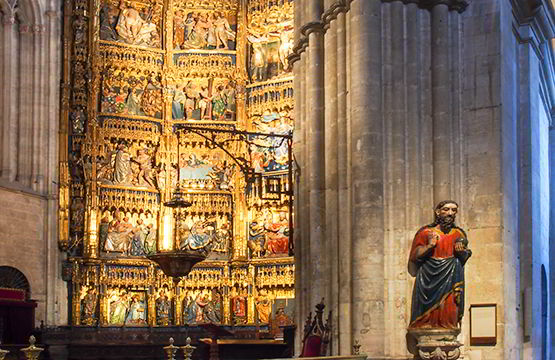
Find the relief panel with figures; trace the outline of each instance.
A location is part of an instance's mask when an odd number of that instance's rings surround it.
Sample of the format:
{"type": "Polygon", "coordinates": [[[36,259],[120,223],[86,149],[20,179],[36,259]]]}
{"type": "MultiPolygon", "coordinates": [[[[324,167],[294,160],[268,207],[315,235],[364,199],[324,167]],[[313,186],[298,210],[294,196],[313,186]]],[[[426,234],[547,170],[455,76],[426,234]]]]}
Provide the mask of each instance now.
{"type": "Polygon", "coordinates": [[[100,10],[100,28],[99,35],[101,40],[118,42],[126,44],[146,47],[157,48],[161,48],[161,29],[163,9],[163,1],[139,2],[141,1],[114,1],[106,0],[101,3],[100,10]]]}
{"type": "MultiPolygon", "coordinates": [[[[287,138],[274,136],[251,136],[250,155],[252,167],[256,173],[286,170],[288,169],[289,157],[289,144],[287,138]]],[[[251,119],[253,128],[260,132],[268,134],[283,135],[292,135],[293,131],[293,117],[292,110],[288,109],[278,112],[265,111],[261,116],[253,116],[251,119]]]]}
{"type": "Polygon", "coordinates": [[[172,119],[177,120],[195,120],[218,121],[234,121],[236,112],[236,86],[233,81],[226,79],[211,79],[195,78],[193,79],[183,79],[183,82],[175,86],[172,104],[172,119]]]}
{"type": "Polygon", "coordinates": [[[268,80],[291,72],[291,68],[288,61],[288,56],[292,53],[294,42],[293,19],[293,3],[286,0],[282,6],[272,6],[260,9],[256,7],[251,8],[248,15],[248,22],[249,26],[248,31],[249,55],[248,68],[251,82],[259,82],[268,80]]]}
{"type": "Polygon", "coordinates": [[[181,9],[174,9],[173,19],[174,23],[173,50],[190,50],[194,49],[207,50],[235,50],[237,28],[236,13],[233,11],[193,10],[181,9]]]}
{"type": "Polygon", "coordinates": [[[107,321],[108,325],[119,326],[147,326],[148,324],[147,320],[148,312],[146,291],[135,291],[122,288],[114,288],[108,290],[107,303],[107,321]]]}
{"type": "Polygon", "coordinates": [[[125,67],[111,66],[103,69],[103,74],[102,89],[100,97],[100,112],[107,114],[115,114],[123,116],[143,116],[161,119],[163,106],[162,93],[160,81],[161,77],[160,73],[148,69],[142,70],[132,70],[125,67]]]}

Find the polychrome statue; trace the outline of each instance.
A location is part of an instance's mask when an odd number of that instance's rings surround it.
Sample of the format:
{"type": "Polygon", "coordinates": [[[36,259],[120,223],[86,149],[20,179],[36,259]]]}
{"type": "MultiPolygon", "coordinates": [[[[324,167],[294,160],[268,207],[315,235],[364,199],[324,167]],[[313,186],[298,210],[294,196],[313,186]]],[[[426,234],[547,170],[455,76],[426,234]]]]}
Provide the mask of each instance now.
{"type": "Polygon", "coordinates": [[[413,241],[410,253],[410,261],[417,266],[415,283],[413,291],[411,319],[409,329],[457,329],[464,312],[464,265],[472,253],[467,247],[468,243],[466,233],[460,228],[455,225],[455,219],[458,209],[458,204],[450,200],[439,202],[435,209],[435,220],[432,224],[422,227],[417,233],[413,241]]]}

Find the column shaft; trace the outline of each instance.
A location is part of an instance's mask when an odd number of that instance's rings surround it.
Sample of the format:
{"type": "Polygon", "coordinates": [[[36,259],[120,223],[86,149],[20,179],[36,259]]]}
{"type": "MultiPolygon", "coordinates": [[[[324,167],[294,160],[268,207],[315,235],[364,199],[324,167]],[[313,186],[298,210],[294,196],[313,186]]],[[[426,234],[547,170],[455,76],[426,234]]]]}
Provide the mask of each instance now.
{"type": "Polygon", "coordinates": [[[381,79],[382,75],[381,1],[354,0],[351,4],[351,33],[349,41],[352,47],[350,60],[351,74],[350,92],[351,98],[350,114],[351,118],[352,184],[352,236],[353,246],[352,261],[353,317],[352,330],[353,336],[360,337],[363,351],[370,356],[379,356],[383,354],[384,344],[384,243],[384,224],[383,203],[384,199],[383,162],[383,133],[381,79]]]}
{"type": "Polygon", "coordinates": [[[310,224],[310,252],[311,264],[310,273],[312,282],[310,286],[311,290],[310,303],[314,306],[327,294],[326,287],[330,284],[326,280],[329,264],[325,250],[326,246],[325,231],[326,226],[325,209],[325,156],[324,101],[324,50],[323,33],[313,32],[309,34],[309,61],[307,72],[309,77],[307,86],[309,99],[308,104],[309,111],[308,116],[310,138],[309,145],[309,161],[310,167],[308,177],[309,184],[310,224]]]}
{"type": "MultiPolygon", "coordinates": [[[[338,324],[338,305],[340,295],[338,285],[339,281],[338,248],[338,187],[338,177],[337,130],[337,117],[338,113],[337,102],[337,24],[334,19],[325,35],[324,44],[325,65],[324,63],[325,81],[325,184],[326,191],[325,195],[326,207],[326,252],[329,256],[329,267],[327,276],[330,281],[325,298],[326,305],[333,315],[332,324],[338,324]]],[[[331,354],[338,354],[338,326],[333,326],[332,331],[331,354]]]]}
{"type": "Polygon", "coordinates": [[[342,217],[338,224],[338,242],[339,274],[338,293],[339,299],[338,320],[339,342],[339,354],[344,355],[352,353],[351,320],[351,304],[352,298],[351,279],[352,275],[351,270],[351,206],[349,152],[347,113],[347,68],[346,17],[345,13],[339,13],[336,21],[337,37],[337,149],[338,195],[338,216],[342,217]]]}
{"type": "Polygon", "coordinates": [[[451,88],[450,84],[449,63],[449,25],[448,21],[449,15],[449,10],[447,4],[438,4],[432,10],[432,100],[433,132],[433,172],[434,202],[437,203],[442,200],[450,198],[451,193],[450,172],[450,154],[451,142],[450,135],[451,131],[450,96],[451,88]]]}

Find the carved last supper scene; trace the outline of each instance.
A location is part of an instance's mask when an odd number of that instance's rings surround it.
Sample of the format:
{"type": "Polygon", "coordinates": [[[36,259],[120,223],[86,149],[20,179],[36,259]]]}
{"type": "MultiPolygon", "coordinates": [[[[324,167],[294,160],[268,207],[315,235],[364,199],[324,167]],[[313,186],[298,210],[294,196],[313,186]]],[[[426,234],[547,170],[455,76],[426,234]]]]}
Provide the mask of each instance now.
{"type": "Polygon", "coordinates": [[[292,136],[294,129],[293,77],[287,59],[292,49],[293,1],[233,0],[77,0],[66,3],[67,50],[63,110],[60,199],[60,246],[69,254],[63,272],[70,285],[71,321],[75,327],[163,327],[209,323],[269,329],[277,311],[280,323],[292,323],[294,308],[293,180],[292,136]],[[201,251],[208,257],[177,282],[165,275],[149,256],[172,251],[201,251]],[[178,191],[188,206],[176,209],[166,205],[178,191]]]}

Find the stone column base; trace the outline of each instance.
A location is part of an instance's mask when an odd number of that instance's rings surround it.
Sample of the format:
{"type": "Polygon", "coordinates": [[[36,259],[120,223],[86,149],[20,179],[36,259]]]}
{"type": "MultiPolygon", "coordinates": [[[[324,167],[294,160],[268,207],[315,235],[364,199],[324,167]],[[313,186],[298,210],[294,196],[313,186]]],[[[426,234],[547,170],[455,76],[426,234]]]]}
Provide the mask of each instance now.
{"type": "Polygon", "coordinates": [[[460,332],[460,329],[409,329],[407,332],[417,340],[418,358],[425,360],[455,360],[460,358],[460,351],[459,347],[463,345],[457,341],[457,337],[460,332]]]}

